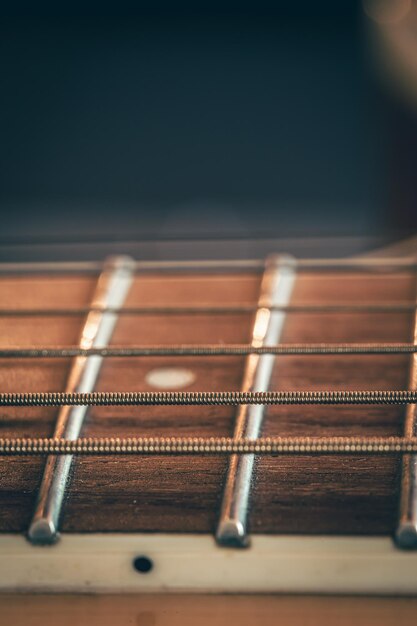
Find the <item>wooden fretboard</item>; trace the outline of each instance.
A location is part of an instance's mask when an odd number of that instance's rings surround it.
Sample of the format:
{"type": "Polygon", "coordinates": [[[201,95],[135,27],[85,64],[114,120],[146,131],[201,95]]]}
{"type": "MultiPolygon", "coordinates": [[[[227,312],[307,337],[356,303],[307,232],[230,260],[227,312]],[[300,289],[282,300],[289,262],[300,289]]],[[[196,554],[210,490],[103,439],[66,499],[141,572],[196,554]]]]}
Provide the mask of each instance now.
{"type": "MultiPolygon", "coordinates": [[[[75,457],[60,523],[62,532],[153,532],[214,533],[218,522],[228,460],[225,456],[75,457]]],[[[395,530],[399,509],[400,459],[396,456],[301,456],[293,457],[263,457],[256,460],[250,504],[249,527],[250,533],[391,534],[395,530]]],[[[368,268],[298,269],[290,304],[319,306],[317,311],[287,311],[281,343],[410,342],[414,334],[416,289],[415,270],[401,267],[388,272],[368,268]],[[320,311],[326,305],[360,305],[368,303],[381,310],[320,311]],[[387,304],[409,303],[409,310],[390,311],[387,304]]],[[[254,314],[248,310],[258,302],[261,274],[253,269],[193,272],[182,268],[169,271],[159,270],[137,271],[125,302],[125,307],[244,307],[244,311],[216,313],[135,313],[119,316],[110,344],[119,346],[170,344],[249,344],[254,314]]],[[[270,390],[367,390],[406,389],[409,383],[410,355],[276,356],[270,390]]],[[[86,436],[232,436],[237,408],[230,406],[187,406],[91,407],[81,433],[86,436]]],[[[173,368],[174,380],[186,380],[186,391],[240,390],[245,360],[244,356],[105,358],[95,390],[102,391],[157,391],[161,368],[173,368]]],[[[262,432],[266,435],[403,435],[404,406],[306,406],[268,406],[262,432]]],[[[0,275],[1,309],[70,309],[90,307],[97,280],[96,273],[4,273],[0,275]]],[[[33,514],[45,462],[44,457],[0,457],[0,532],[27,532],[33,514]]],[[[83,314],[0,316],[0,347],[77,345],[84,318],[83,314]]],[[[72,359],[0,359],[0,388],[2,392],[64,391],[72,359]]],[[[1,437],[52,437],[57,414],[55,407],[1,407],[1,437]]]]}

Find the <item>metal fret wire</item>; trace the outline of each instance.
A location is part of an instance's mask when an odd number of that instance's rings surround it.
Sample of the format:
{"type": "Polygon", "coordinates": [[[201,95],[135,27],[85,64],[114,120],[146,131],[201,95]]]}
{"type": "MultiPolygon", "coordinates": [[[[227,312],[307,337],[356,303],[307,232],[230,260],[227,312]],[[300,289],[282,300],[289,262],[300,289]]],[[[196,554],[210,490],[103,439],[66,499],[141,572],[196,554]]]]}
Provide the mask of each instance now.
{"type": "Polygon", "coordinates": [[[373,405],[378,404],[385,405],[412,404],[417,403],[417,391],[403,390],[383,390],[349,391],[269,391],[265,392],[225,391],[165,392],[102,392],[80,393],[53,392],[13,393],[0,393],[0,406],[145,406],[177,405],[181,406],[212,405],[229,405],[236,406],[240,404],[285,405],[373,405]]]}
{"type": "Polygon", "coordinates": [[[412,354],[417,352],[417,345],[408,343],[347,343],[333,344],[329,343],[309,344],[285,344],[255,347],[249,344],[204,344],[140,346],[118,346],[86,349],[74,346],[12,348],[0,348],[0,359],[7,358],[60,358],[82,356],[116,357],[185,356],[245,356],[250,354],[297,355],[353,355],[412,354]]]}
{"type": "MultiPolygon", "coordinates": [[[[72,461],[72,455],[58,457],[54,455],[47,457],[38,493],[37,504],[28,531],[28,539],[33,543],[54,543],[58,537],[59,522],[70,476],[72,461]]],[[[92,306],[97,308],[118,307],[122,306],[132,283],[132,259],[124,256],[116,256],[107,258],[92,295],[92,306]]],[[[101,312],[92,312],[87,315],[80,332],[79,347],[86,348],[107,345],[110,340],[117,322],[117,315],[101,312]]],[[[102,365],[103,359],[99,357],[78,357],[72,361],[66,382],[65,392],[88,392],[94,390],[102,365]]],[[[59,409],[54,429],[54,438],[75,439],[80,436],[87,413],[87,406],[65,407],[59,409]]]]}
{"type": "Polygon", "coordinates": [[[90,455],[155,455],[232,454],[280,455],[327,454],[367,455],[406,454],[417,452],[417,437],[325,437],[321,438],[307,437],[263,437],[253,440],[222,437],[177,437],[115,438],[104,437],[100,438],[81,438],[74,440],[39,438],[0,438],[0,455],[14,456],[25,455],[63,454],[90,455]]]}

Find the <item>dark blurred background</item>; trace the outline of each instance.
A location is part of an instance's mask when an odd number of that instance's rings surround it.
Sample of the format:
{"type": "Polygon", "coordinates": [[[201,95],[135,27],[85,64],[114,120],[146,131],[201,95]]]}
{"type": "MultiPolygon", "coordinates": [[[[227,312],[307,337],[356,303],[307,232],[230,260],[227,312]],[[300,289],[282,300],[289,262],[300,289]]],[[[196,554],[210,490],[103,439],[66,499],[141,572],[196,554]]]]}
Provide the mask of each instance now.
{"type": "Polygon", "coordinates": [[[245,237],[379,237],[392,239],[412,233],[416,226],[415,185],[415,110],[383,84],[374,68],[368,21],[360,2],[340,0],[262,2],[152,3],[121,1],[112,3],[59,5],[59,9],[46,3],[3,5],[0,11],[0,183],[2,259],[10,252],[8,244],[28,241],[115,240],[200,236],[245,237]]]}

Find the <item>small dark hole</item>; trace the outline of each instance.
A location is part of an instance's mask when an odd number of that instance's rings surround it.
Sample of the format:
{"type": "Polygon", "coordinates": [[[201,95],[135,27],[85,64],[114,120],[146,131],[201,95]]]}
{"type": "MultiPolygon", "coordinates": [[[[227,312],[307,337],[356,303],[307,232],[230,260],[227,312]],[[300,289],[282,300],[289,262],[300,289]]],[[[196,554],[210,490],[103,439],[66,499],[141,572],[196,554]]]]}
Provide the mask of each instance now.
{"type": "Polygon", "coordinates": [[[136,571],[140,572],[141,573],[148,573],[152,570],[153,566],[153,561],[147,557],[145,556],[138,556],[140,557],[136,557],[133,561],[133,565],[136,571]]]}

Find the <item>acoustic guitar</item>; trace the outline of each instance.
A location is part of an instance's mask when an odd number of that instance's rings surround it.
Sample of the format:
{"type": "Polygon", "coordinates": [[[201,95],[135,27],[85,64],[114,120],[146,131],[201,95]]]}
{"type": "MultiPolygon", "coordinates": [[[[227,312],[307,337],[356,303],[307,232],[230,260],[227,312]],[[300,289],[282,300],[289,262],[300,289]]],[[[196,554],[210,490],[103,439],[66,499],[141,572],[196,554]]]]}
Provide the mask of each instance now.
{"type": "Polygon", "coordinates": [[[263,259],[191,261],[136,261],[126,256],[111,256],[103,262],[5,263],[0,266],[0,502],[0,623],[43,623],[56,610],[66,623],[96,623],[87,617],[88,596],[33,596],[37,594],[101,594],[95,601],[97,623],[175,624],[208,622],[276,623],[278,610],[286,623],[394,623],[409,622],[417,607],[414,599],[340,599],[308,598],[304,594],[411,596],[417,592],[417,448],[415,405],[417,401],[417,254],[413,243],[402,255],[395,249],[352,258],[298,258],[278,252],[263,259]],[[296,602],[283,595],[252,596],[247,594],[303,594],[296,602]],[[208,599],[203,593],[236,595],[208,599]],[[180,617],[180,607],[188,607],[188,615],[180,617]]]}

